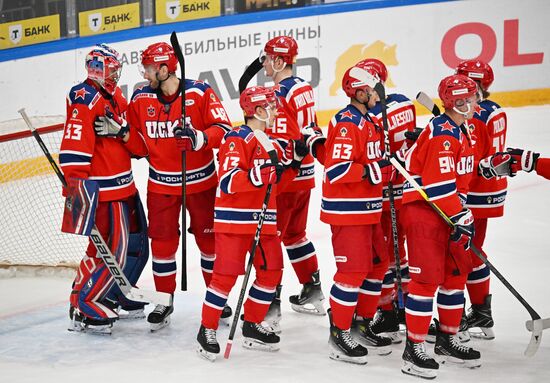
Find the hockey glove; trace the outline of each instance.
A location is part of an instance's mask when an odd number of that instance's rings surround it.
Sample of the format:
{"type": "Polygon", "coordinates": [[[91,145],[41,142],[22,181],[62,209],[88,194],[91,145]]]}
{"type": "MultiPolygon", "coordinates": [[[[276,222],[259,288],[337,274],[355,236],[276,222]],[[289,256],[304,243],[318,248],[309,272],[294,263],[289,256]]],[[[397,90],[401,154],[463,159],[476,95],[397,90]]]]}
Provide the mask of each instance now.
{"type": "Polygon", "coordinates": [[[278,164],[274,165],[269,162],[262,165],[258,165],[250,169],[248,173],[251,183],[255,186],[259,188],[269,184],[274,184],[280,181],[282,173],[284,169],[282,165],[278,164]]]}
{"type": "Polygon", "coordinates": [[[486,179],[490,179],[496,176],[511,176],[511,164],[514,162],[512,156],[508,153],[498,152],[491,156],[480,161],[478,168],[479,174],[481,175],[486,179]]]}
{"type": "Polygon", "coordinates": [[[532,172],[536,167],[536,163],[541,154],[516,148],[507,148],[507,152],[513,157],[513,161],[511,165],[511,175],[514,176],[518,171],[522,170],[528,172],[532,172]]]}
{"type": "Polygon", "coordinates": [[[373,162],[365,165],[364,168],[363,179],[367,179],[372,185],[376,185],[381,183],[383,178],[382,170],[381,169],[387,166],[389,166],[389,162],[386,160],[382,160],[377,162],[373,162]]]}
{"type": "Polygon", "coordinates": [[[449,218],[454,223],[454,228],[449,238],[453,241],[463,245],[465,250],[467,250],[470,248],[471,242],[475,232],[474,227],[474,217],[469,209],[465,208],[461,212],[449,218]]]}
{"type": "Polygon", "coordinates": [[[409,147],[410,148],[414,142],[416,142],[417,139],[424,129],[422,128],[417,127],[413,129],[415,130],[410,131],[406,131],[404,134],[406,139],[407,139],[407,147],[409,147]]]}
{"type": "Polygon", "coordinates": [[[297,169],[301,166],[301,162],[303,159],[309,152],[307,147],[303,140],[289,140],[287,145],[283,154],[282,163],[287,166],[297,169]]]}
{"type": "Polygon", "coordinates": [[[207,145],[208,141],[206,134],[199,130],[187,126],[183,128],[177,126],[174,130],[174,135],[176,140],[176,144],[177,148],[181,151],[199,151],[207,145]]]}
{"type": "Polygon", "coordinates": [[[322,131],[318,126],[312,123],[308,126],[303,128],[301,132],[304,137],[304,140],[307,147],[312,156],[316,158],[316,145],[319,144],[323,145],[327,139],[323,135],[322,131]]]}
{"type": "Polygon", "coordinates": [[[107,106],[105,109],[105,115],[97,117],[94,123],[94,130],[98,136],[109,137],[113,137],[122,138],[128,132],[130,127],[126,120],[120,116],[113,114],[107,106]]]}

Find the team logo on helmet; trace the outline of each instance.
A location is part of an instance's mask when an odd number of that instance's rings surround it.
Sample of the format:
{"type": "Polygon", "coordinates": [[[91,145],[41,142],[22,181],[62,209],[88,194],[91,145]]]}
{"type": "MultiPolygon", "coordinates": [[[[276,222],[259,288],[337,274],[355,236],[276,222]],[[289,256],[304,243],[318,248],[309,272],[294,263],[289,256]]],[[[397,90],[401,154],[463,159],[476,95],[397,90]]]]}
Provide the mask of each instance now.
{"type": "Polygon", "coordinates": [[[156,110],[153,105],[149,105],[147,108],[147,114],[149,117],[153,117],[155,116],[156,110]]]}

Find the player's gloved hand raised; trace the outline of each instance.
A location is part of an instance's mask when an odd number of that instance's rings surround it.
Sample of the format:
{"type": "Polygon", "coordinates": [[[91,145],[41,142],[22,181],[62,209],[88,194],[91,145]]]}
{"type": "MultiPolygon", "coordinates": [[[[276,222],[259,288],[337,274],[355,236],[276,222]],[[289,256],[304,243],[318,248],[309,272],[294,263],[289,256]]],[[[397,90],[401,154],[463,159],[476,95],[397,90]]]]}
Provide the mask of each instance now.
{"type": "Polygon", "coordinates": [[[196,151],[200,150],[206,146],[208,141],[206,135],[202,131],[192,128],[187,125],[183,128],[177,126],[174,130],[174,134],[177,148],[181,151],[196,151]]]}
{"type": "Polygon", "coordinates": [[[259,188],[265,185],[278,183],[284,169],[282,165],[278,163],[274,166],[271,162],[267,162],[267,163],[260,165],[254,167],[249,170],[248,175],[250,180],[253,185],[259,188]]]}
{"type": "Polygon", "coordinates": [[[295,169],[297,169],[301,166],[301,162],[303,159],[309,152],[308,148],[303,140],[289,140],[284,152],[281,161],[285,166],[289,166],[295,169]]]}
{"type": "Polygon", "coordinates": [[[301,132],[304,137],[305,144],[311,154],[316,158],[316,145],[321,143],[321,145],[325,143],[326,139],[323,134],[321,129],[314,123],[312,123],[308,126],[303,128],[301,132]]]}
{"type": "Polygon", "coordinates": [[[478,167],[479,173],[481,175],[486,179],[490,179],[496,176],[513,176],[511,169],[511,165],[512,165],[514,161],[511,155],[508,153],[499,152],[487,158],[481,160],[478,167]]]}
{"type": "Polygon", "coordinates": [[[513,159],[513,163],[511,165],[511,176],[515,175],[518,171],[522,170],[528,172],[532,172],[536,167],[536,163],[541,154],[531,151],[529,151],[517,148],[507,148],[507,152],[511,155],[513,159]]]}
{"type": "Polygon", "coordinates": [[[469,209],[465,208],[461,212],[449,218],[454,223],[454,228],[451,234],[450,239],[453,241],[463,245],[465,250],[467,250],[470,248],[472,239],[475,233],[474,226],[474,217],[469,209]]]}
{"type": "Polygon", "coordinates": [[[113,137],[122,138],[128,132],[130,127],[126,120],[120,116],[114,114],[107,106],[105,109],[105,115],[97,117],[94,123],[94,128],[96,135],[106,137],[113,137]]]}

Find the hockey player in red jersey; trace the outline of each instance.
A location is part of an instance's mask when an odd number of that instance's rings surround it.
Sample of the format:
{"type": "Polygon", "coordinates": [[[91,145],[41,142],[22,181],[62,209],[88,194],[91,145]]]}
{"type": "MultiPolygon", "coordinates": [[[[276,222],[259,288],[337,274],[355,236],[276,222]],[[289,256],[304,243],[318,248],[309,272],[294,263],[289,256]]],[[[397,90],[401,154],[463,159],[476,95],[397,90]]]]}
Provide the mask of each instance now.
{"type": "Polygon", "coordinates": [[[335,115],[330,122],[325,146],[326,154],[322,194],[321,221],[331,225],[332,243],[337,270],[331,291],[329,316],[330,320],[329,358],[360,364],[365,364],[368,350],[353,337],[350,331],[354,314],[356,318],[355,327],[359,333],[361,342],[379,354],[388,354],[391,340],[371,333],[370,326],[378,305],[383,277],[388,267],[388,259],[380,221],[382,205],[381,136],[380,128],[374,125],[366,111],[378,101],[378,95],[372,90],[379,79],[375,73],[362,67],[355,66],[348,69],[342,78],[342,88],[350,100],[350,104],[335,115]]]}
{"type": "MultiPolygon", "coordinates": [[[[372,326],[373,333],[385,333],[391,336],[394,343],[400,343],[401,339],[398,335],[399,323],[404,321],[404,310],[397,310],[396,277],[396,272],[388,187],[390,173],[386,172],[384,178],[382,224],[384,235],[387,239],[388,243],[387,247],[389,255],[389,268],[384,277],[380,302],[380,309],[372,326]]],[[[402,94],[393,93],[386,96],[387,116],[389,128],[388,136],[390,151],[387,155],[405,151],[408,147],[409,142],[406,138],[406,133],[414,131],[416,127],[416,111],[413,102],[402,94]]],[[[399,174],[392,180],[398,237],[402,291],[405,299],[408,289],[408,284],[410,280],[405,245],[405,237],[399,213],[401,205],[404,178],[399,174]]],[[[383,83],[386,83],[388,76],[387,68],[382,61],[371,58],[360,61],[357,65],[372,68],[383,83]]],[[[381,103],[379,102],[368,111],[375,116],[382,126],[382,114],[381,103]]]]}
{"type": "Polygon", "coordinates": [[[403,204],[401,212],[409,254],[409,267],[411,279],[406,306],[407,339],[404,353],[402,371],[407,374],[428,378],[436,378],[439,364],[426,353],[425,340],[432,315],[433,297],[438,289],[437,299],[439,318],[436,339],[435,352],[441,360],[457,363],[471,368],[480,366],[480,353],[459,344],[456,337],[463,312],[464,290],[468,274],[472,269],[471,257],[467,251],[474,234],[474,220],[471,211],[464,207],[460,194],[466,195],[474,166],[473,145],[466,123],[472,116],[476,106],[476,83],[464,75],[455,75],[444,78],[440,83],[438,92],[445,108],[445,113],[431,120],[407,154],[406,161],[407,168],[429,197],[455,224],[452,232],[444,221],[406,181],[404,187],[403,204]]]}
{"type": "MultiPolygon", "coordinates": [[[[289,296],[291,306],[295,311],[319,315],[325,315],[323,304],[324,298],[321,288],[316,251],[312,242],[307,238],[306,231],[308,210],[311,190],[314,186],[314,166],[313,157],[309,155],[302,161],[302,166],[295,180],[284,188],[280,188],[277,196],[278,216],[278,228],[289,258],[299,281],[303,286],[299,295],[289,296]]],[[[293,65],[298,54],[298,45],[292,37],[280,36],[267,41],[261,58],[266,75],[273,79],[279,103],[278,115],[275,124],[267,130],[271,137],[286,140],[297,140],[302,139],[301,129],[312,124],[317,125],[313,90],[309,83],[293,75],[293,65]]],[[[277,329],[280,316],[280,286],[277,295],[269,314],[270,322],[277,329]]]]}
{"type": "MultiPolygon", "coordinates": [[[[473,242],[486,258],[483,248],[489,218],[502,217],[504,210],[504,206],[507,190],[507,179],[494,173],[493,168],[507,162],[507,158],[504,153],[506,140],[507,126],[507,116],[503,109],[496,103],[488,99],[490,95],[488,90],[494,79],[493,71],[490,65],[480,60],[468,60],[460,63],[456,69],[456,73],[467,76],[476,82],[478,87],[478,105],[473,118],[470,122],[471,133],[475,141],[476,159],[475,165],[478,170],[474,172],[469,188],[466,205],[473,213],[475,220],[475,235],[473,242]]],[[[486,339],[494,339],[494,333],[492,329],[494,323],[491,311],[490,278],[490,269],[472,252],[473,270],[468,277],[467,287],[471,304],[466,320],[467,327],[473,335],[486,339]],[[481,331],[471,331],[478,327],[481,331]]]]}
{"type": "MultiPolygon", "coordinates": [[[[158,291],[174,294],[176,286],[176,252],[178,248],[180,235],[179,219],[181,210],[181,150],[187,150],[186,189],[186,206],[190,216],[190,228],[201,254],[201,265],[206,286],[210,281],[215,255],[214,235],[212,231],[214,204],[217,180],[213,149],[218,148],[224,135],[231,127],[226,111],[211,87],[200,81],[180,79],[176,76],[177,60],[171,45],[161,42],[150,45],[142,52],[141,61],[144,78],[149,81],[149,85],[136,90],[132,97],[128,112],[130,124],[142,132],[149,150],[149,174],[147,203],[155,285],[158,291]],[[184,81],[186,118],[184,127],[181,121],[181,106],[180,81],[184,81]],[[173,131],[180,133],[176,138],[173,131]]],[[[152,330],[160,329],[169,323],[169,316],[173,311],[173,306],[158,305],[147,317],[152,330]]]]}
{"type": "MultiPolygon", "coordinates": [[[[112,252],[126,275],[134,273],[131,283],[136,282],[147,260],[148,248],[144,252],[144,260],[131,260],[127,257],[130,233],[140,231],[140,226],[146,228],[146,222],[139,220],[141,205],[131,170],[131,156],[147,156],[147,149],[143,139],[136,129],[125,121],[127,102],[117,84],[122,67],[118,53],[111,48],[102,44],[94,48],[86,57],[87,80],[72,87],[67,97],[66,104],[67,117],[60,149],[59,161],[66,180],[70,186],[79,179],[95,181],[99,187],[99,200],[95,214],[95,223],[99,231],[109,244],[112,252]]],[[[97,253],[96,248],[90,240],[86,253],[79,266],[70,297],[72,326],[69,330],[110,333],[112,324],[118,317],[116,306],[120,303],[116,297],[113,277],[97,253]]],[[[69,186],[62,191],[66,197],[70,192],[69,186]]],[[[64,220],[64,228],[69,225],[64,220]]]]}
{"type": "MultiPolygon", "coordinates": [[[[220,180],[216,196],[214,224],[217,254],[212,278],[203,304],[201,325],[197,338],[199,345],[199,354],[213,362],[220,350],[216,337],[219,319],[230,292],[236,282],[238,276],[244,274],[245,260],[257,229],[259,215],[266,195],[267,185],[272,184],[272,197],[276,196],[277,188],[295,177],[304,154],[297,156],[294,141],[290,141],[286,148],[286,159],[296,159],[285,171],[281,163],[273,164],[270,160],[267,152],[254,135],[255,130],[263,131],[274,124],[277,111],[277,99],[272,88],[258,87],[246,88],[240,96],[240,104],[245,116],[245,125],[235,128],[226,135],[219,151],[220,171],[220,180]]],[[[248,298],[244,304],[244,315],[243,334],[245,347],[275,351],[279,349],[279,336],[261,324],[275,295],[277,286],[282,275],[283,263],[281,241],[277,233],[277,224],[278,212],[275,198],[270,198],[260,235],[259,244],[253,259],[257,277],[250,288],[248,298]]],[[[278,151],[279,158],[282,159],[282,151],[278,151]]]]}

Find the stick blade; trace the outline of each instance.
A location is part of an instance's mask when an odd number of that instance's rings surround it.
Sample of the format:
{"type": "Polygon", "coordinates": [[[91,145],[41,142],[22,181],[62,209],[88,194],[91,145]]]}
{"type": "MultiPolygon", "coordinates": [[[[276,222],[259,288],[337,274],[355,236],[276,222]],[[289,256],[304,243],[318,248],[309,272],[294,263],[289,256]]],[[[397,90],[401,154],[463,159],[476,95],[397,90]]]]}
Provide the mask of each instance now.
{"type": "Polygon", "coordinates": [[[156,291],[148,290],[143,290],[133,287],[131,287],[128,293],[127,298],[134,301],[148,303],[159,304],[165,306],[172,306],[172,298],[171,294],[156,291]]]}
{"type": "MultiPolygon", "coordinates": [[[[525,357],[533,357],[536,353],[540,345],[542,339],[543,327],[543,319],[537,319],[530,321],[526,321],[531,322],[532,326],[532,332],[531,339],[524,353],[525,357]]],[[[527,322],[525,327],[528,327],[527,322]]]]}
{"type": "MultiPolygon", "coordinates": [[[[550,328],[550,318],[543,318],[542,320],[541,318],[543,325],[543,330],[549,328],[550,328]]],[[[534,327],[533,324],[534,320],[530,320],[526,321],[526,327],[528,331],[532,332],[534,327]]]]}
{"type": "Polygon", "coordinates": [[[384,85],[380,82],[379,82],[375,85],[374,89],[376,93],[377,92],[379,96],[381,101],[384,100],[384,102],[386,97],[384,85]]]}
{"type": "Polygon", "coordinates": [[[435,116],[441,115],[440,114],[440,110],[439,108],[427,94],[421,91],[417,94],[416,99],[417,101],[426,108],[435,116]]]}

